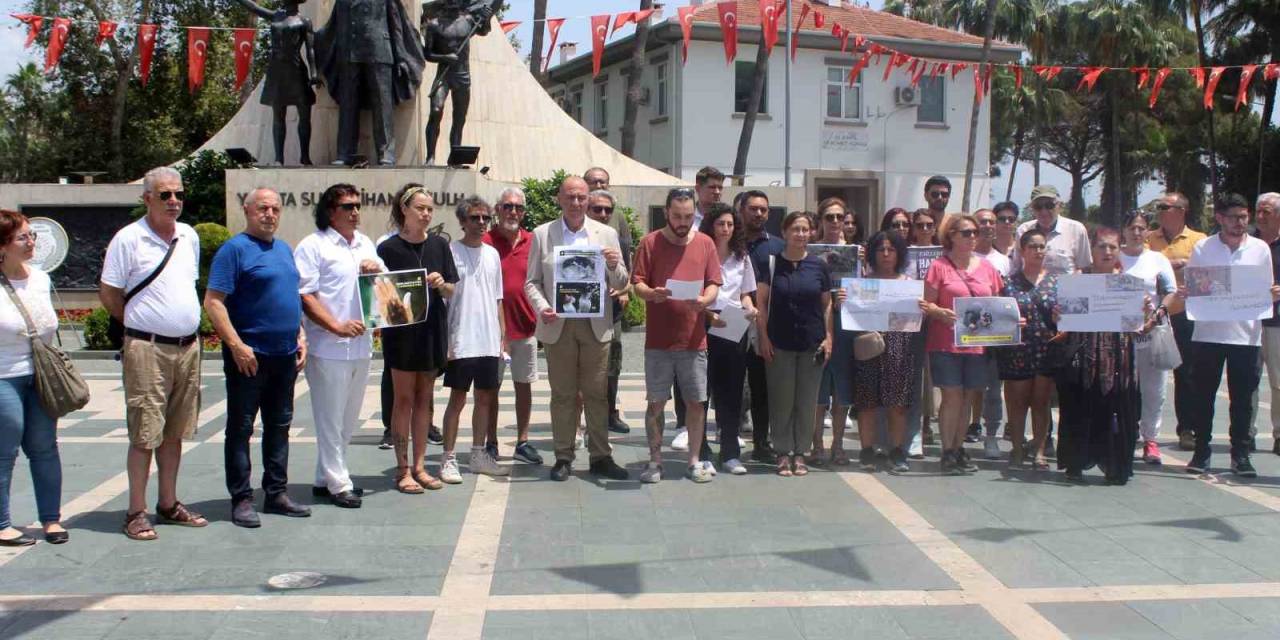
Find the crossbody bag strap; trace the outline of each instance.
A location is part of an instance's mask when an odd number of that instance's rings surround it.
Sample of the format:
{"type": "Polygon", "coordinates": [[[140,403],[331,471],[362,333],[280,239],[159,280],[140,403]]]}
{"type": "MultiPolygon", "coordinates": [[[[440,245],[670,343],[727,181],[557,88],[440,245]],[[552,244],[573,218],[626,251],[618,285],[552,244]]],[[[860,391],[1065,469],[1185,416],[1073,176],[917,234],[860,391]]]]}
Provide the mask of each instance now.
{"type": "Polygon", "coordinates": [[[946,260],[956,271],[969,293],[971,297],[979,297],[969,283],[967,277],[966,279],[967,272],[961,269],[951,260],[949,256],[943,256],[942,258],[946,260]]]}
{"type": "Polygon", "coordinates": [[[135,296],[154,281],[161,273],[170,261],[180,237],[176,235],[171,241],[168,249],[160,264],[141,282],[131,290],[125,294],[124,301],[125,305],[135,296]]]}
{"type": "Polygon", "coordinates": [[[37,333],[35,325],[25,305],[12,285],[8,277],[4,274],[0,272],[0,282],[6,290],[8,294],[22,316],[28,329],[28,337],[33,346],[37,333]]]}

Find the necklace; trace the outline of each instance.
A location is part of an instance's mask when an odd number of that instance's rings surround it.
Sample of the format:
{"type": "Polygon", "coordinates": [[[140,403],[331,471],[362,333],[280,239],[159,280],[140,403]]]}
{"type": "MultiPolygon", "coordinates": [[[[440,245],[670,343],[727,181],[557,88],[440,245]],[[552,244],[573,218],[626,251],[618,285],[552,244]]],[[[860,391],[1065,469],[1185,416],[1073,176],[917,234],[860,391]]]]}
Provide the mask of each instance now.
{"type": "Polygon", "coordinates": [[[425,269],[424,262],[424,253],[427,242],[426,238],[414,248],[414,244],[402,235],[397,236],[405,243],[406,247],[411,249],[411,252],[415,257],[418,263],[419,269],[425,269]]]}
{"type": "Polygon", "coordinates": [[[459,240],[458,245],[463,248],[465,256],[466,270],[466,275],[471,275],[475,273],[480,259],[480,254],[483,250],[483,245],[480,247],[471,247],[460,241],[459,240]]]}

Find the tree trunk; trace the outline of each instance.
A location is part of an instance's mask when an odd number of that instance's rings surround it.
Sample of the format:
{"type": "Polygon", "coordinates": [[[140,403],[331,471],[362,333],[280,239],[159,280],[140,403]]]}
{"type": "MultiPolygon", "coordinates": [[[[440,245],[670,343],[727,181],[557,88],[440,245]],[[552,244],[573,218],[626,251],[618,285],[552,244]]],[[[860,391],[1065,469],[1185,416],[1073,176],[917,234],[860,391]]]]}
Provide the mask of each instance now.
{"type": "Polygon", "coordinates": [[[1011,166],[1008,184],[1004,200],[1009,202],[1012,198],[1012,193],[1018,165],[1020,161],[1025,138],[1024,123],[1020,117],[1015,134],[1015,142],[1013,152],[1013,158],[1011,166]]]}
{"type": "Polygon", "coordinates": [[[1124,198],[1125,173],[1122,166],[1119,143],[1120,134],[1119,129],[1120,124],[1119,107],[1117,93],[1119,89],[1115,82],[1108,82],[1108,100],[1110,104],[1110,151],[1111,165],[1110,169],[1114,172],[1114,176],[1109,176],[1112,187],[1112,202],[1109,211],[1103,211],[1103,221],[1110,226],[1117,227],[1121,222],[1124,198]]]}
{"type": "Polygon", "coordinates": [[[1254,198],[1262,193],[1263,175],[1263,167],[1265,163],[1265,144],[1268,131],[1274,112],[1277,94],[1277,82],[1270,82],[1265,84],[1264,97],[1264,104],[1258,142],[1258,163],[1256,184],[1254,198]]]}
{"type": "MultiPolygon", "coordinates": [[[[126,54],[116,38],[107,40],[108,46],[116,73],[109,142],[111,150],[110,170],[112,179],[119,181],[126,180],[124,163],[123,130],[129,87],[134,67],[137,63],[140,53],[140,43],[135,34],[134,48],[126,54]]],[[[144,25],[150,18],[152,7],[152,0],[142,0],[136,22],[144,25]]],[[[85,5],[98,21],[107,21],[108,17],[96,0],[85,0],[85,5]]]]}
{"type": "MultiPolygon", "coordinates": [[[[630,70],[626,80],[626,99],[624,107],[624,119],[621,132],[621,152],[628,157],[634,158],[636,135],[636,123],[641,100],[643,72],[646,66],[645,57],[649,32],[649,20],[636,24],[635,41],[631,57],[630,70]]],[[[640,0],[639,11],[651,9],[654,0],[640,0]]],[[[656,100],[658,96],[654,95],[651,99],[656,100]]]]}
{"type": "Polygon", "coordinates": [[[975,160],[977,137],[977,131],[981,107],[981,95],[979,91],[979,85],[984,82],[983,72],[989,60],[991,42],[993,35],[995,19],[996,0],[986,0],[986,8],[983,46],[978,66],[975,72],[979,76],[975,86],[973,102],[971,111],[964,184],[961,206],[961,211],[966,212],[970,211],[970,199],[975,160]]]}
{"type": "MultiPolygon", "coordinates": [[[[1211,201],[1216,199],[1216,192],[1218,185],[1218,171],[1216,159],[1216,149],[1214,115],[1214,110],[1209,110],[1207,116],[1209,152],[1210,194],[1211,201]]],[[[1207,65],[1206,45],[1201,16],[1201,0],[1193,0],[1191,8],[1197,41],[1198,59],[1198,65],[1202,67],[1207,65]]]]}
{"type": "Polygon", "coordinates": [[[736,184],[741,185],[745,184],[748,158],[753,132],[765,86],[769,58],[768,51],[763,41],[763,31],[758,43],[751,92],[744,118],[736,153],[733,171],[733,177],[736,184]]]}
{"type": "Polygon", "coordinates": [[[541,80],[542,56],[542,50],[546,25],[547,8],[548,0],[534,0],[532,35],[529,63],[530,72],[536,78],[541,80]]]}
{"type": "Polygon", "coordinates": [[[1083,221],[1087,212],[1083,193],[1085,185],[1083,171],[1073,171],[1071,174],[1072,182],[1068,207],[1069,212],[1072,219],[1083,221]]]}

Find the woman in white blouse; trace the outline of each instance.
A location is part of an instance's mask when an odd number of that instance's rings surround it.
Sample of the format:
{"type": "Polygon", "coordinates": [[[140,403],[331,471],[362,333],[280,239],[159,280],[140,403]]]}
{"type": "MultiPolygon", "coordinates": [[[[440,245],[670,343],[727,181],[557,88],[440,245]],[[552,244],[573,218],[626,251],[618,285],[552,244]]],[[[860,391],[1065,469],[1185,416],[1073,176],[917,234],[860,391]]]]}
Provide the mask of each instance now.
{"type": "MultiPolygon", "coordinates": [[[[1144,243],[1149,226],[1145,216],[1140,210],[1127,216],[1122,232],[1124,243],[1119,258],[1123,272],[1145,281],[1148,295],[1159,312],[1151,315],[1150,323],[1168,323],[1163,303],[1163,298],[1176,290],[1175,276],[1171,263],[1162,253],[1148,249],[1144,243]]],[[[1163,406],[1167,396],[1166,385],[1168,372],[1154,367],[1149,357],[1149,340],[1143,340],[1144,336],[1135,340],[1135,361],[1140,388],[1141,402],[1140,434],[1143,441],[1143,461],[1152,464],[1161,464],[1162,458],[1156,439],[1161,425],[1163,406]]]]}
{"type": "MultiPolygon", "coordinates": [[[[47,414],[39,402],[35,389],[28,327],[11,293],[0,294],[0,546],[27,546],[35,543],[35,539],[12,526],[10,507],[10,490],[13,471],[19,449],[28,457],[39,517],[47,543],[60,544],[69,541],[68,532],[60,525],[60,508],[62,473],[56,438],[56,420],[47,414]]],[[[50,299],[50,279],[43,271],[25,264],[33,255],[37,236],[21,213],[0,209],[0,273],[6,278],[30,316],[40,338],[51,341],[57,328],[57,318],[50,299]]]]}

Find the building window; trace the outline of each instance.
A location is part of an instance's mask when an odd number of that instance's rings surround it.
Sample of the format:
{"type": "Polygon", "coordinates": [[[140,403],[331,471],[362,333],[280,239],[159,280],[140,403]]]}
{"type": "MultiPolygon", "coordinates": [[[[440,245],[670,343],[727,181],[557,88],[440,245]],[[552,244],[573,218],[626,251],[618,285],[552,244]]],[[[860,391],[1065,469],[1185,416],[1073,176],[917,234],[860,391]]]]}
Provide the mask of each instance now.
{"type": "Polygon", "coordinates": [[[583,85],[578,85],[570,88],[566,102],[566,111],[576,122],[582,123],[583,94],[584,90],[583,85]]]}
{"type": "Polygon", "coordinates": [[[608,81],[595,84],[595,111],[594,115],[595,125],[595,130],[602,133],[608,129],[608,81]]]}
{"type": "MultiPolygon", "coordinates": [[[[734,113],[746,113],[752,88],[754,74],[756,65],[753,61],[736,61],[735,67],[734,113]]],[[[768,114],[768,79],[766,70],[764,89],[762,93],[758,113],[763,114],[768,114]]]]}
{"type": "Polygon", "coordinates": [[[662,117],[668,115],[668,103],[667,105],[668,92],[667,63],[664,61],[656,64],[655,69],[656,77],[654,101],[656,117],[662,117]]]}
{"type": "Polygon", "coordinates": [[[945,82],[944,75],[934,77],[923,78],[919,84],[920,94],[920,104],[917,110],[917,122],[922,123],[928,123],[941,124],[945,123],[945,82]]]}
{"type": "Polygon", "coordinates": [[[827,66],[825,113],[826,119],[849,120],[854,121],[861,120],[861,73],[853,86],[848,86],[846,79],[852,67],[844,66],[827,66]]]}

